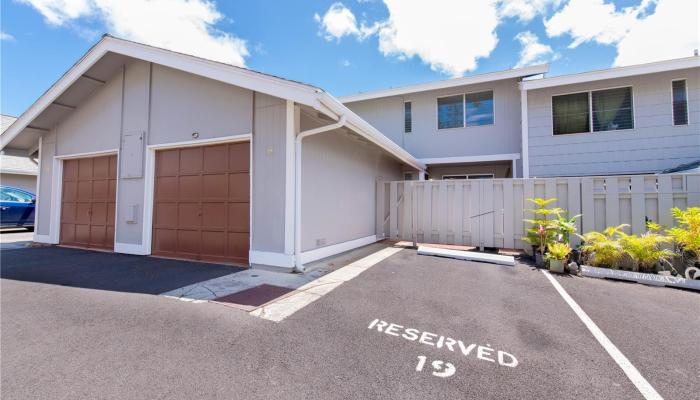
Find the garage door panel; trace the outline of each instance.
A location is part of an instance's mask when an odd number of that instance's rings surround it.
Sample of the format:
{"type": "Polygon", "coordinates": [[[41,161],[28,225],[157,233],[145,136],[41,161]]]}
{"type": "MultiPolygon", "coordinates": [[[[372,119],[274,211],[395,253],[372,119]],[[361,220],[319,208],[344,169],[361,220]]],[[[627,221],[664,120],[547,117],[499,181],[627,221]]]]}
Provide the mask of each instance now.
{"type": "Polygon", "coordinates": [[[177,253],[185,255],[196,256],[200,253],[201,231],[197,230],[178,230],[177,233],[178,238],[177,241],[177,253]]]}
{"type": "Polygon", "coordinates": [[[225,172],[224,173],[229,171],[228,162],[228,149],[226,144],[220,145],[208,146],[204,147],[204,160],[203,173],[225,172]]]}
{"type": "Polygon", "coordinates": [[[93,248],[112,249],[114,242],[114,221],[116,201],[116,155],[88,158],[63,160],[63,186],[61,206],[61,221],[60,244],[93,248]]]}
{"type": "Polygon", "coordinates": [[[63,178],[64,182],[67,181],[77,181],[78,177],[78,166],[79,162],[75,158],[70,160],[65,160],[63,163],[63,178]]]}
{"type": "Polygon", "coordinates": [[[156,153],[156,186],[154,202],[153,254],[181,258],[241,264],[247,264],[249,245],[249,143],[204,146],[169,150],[156,153]],[[177,160],[177,171],[173,171],[173,161],[177,160]],[[169,171],[159,171],[162,167],[169,171]]]}
{"type": "Polygon", "coordinates": [[[77,199],[81,201],[90,201],[92,198],[92,181],[82,181],[82,180],[78,182],[77,199]]]}
{"type": "Polygon", "coordinates": [[[216,228],[225,229],[227,226],[227,204],[224,202],[216,203],[212,203],[208,202],[202,204],[202,228],[216,228]]]}
{"type": "Polygon", "coordinates": [[[85,246],[89,245],[90,239],[90,224],[75,224],[75,242],[85,246]]]}
{"type": "Polygon", "coordinates": [[[202,195],[204,199],[211,200],[215,200],[220,199],[225,200],[228,195],[228,179],[227,174],[216,174],[204,175],[202,182],[203,186],[202,195]]]}
{"type": "Polygon", "coordinates": [[[90,224],[103,225],[107,224],[107,203],[92,203],[92,208],[91,213],[90,224]]]}
{"type": "Polygon", "coordinates": [[[229,145],[229,165],[230,171],[235,172],[245,172],[249,171],[250,161],[250,151],[248,143],[240,143],[238,144],[233,144],[229,145]]]}
{"type": "Polygon", "coordinates": [[[107,179],[109,176],[109,162],[108,158],[101,157],[103,158],[97,158],[93,160],[93,168],[92,179],[107,179]]]}
{"type": "Polygon", "coordinates": [[[228,208],[228,226],[231,231],[238,232],[249,232],[250,225],[249,212],[249,203],[229,203],[228,208]]]}
{"type": "Polygon", "coordinates": [[[178,223],[178,203],[164,203],[157,203],[155,207],[154,218],[154,225],[159,228],[164,227],[168,227],[173,228],[177,227],[178,223]]]}
{"type": "Polygon", "coordinates": [[[175,254],[178,248],[177,237],[177,230],[171,229],[163,229],[159,228],[154,230],[153,251],[154,254],[171,253],[175,254]]]}
{"type": "Polygon", "coordinates": [[[179,194],[178,199],[181,201],[189,201],[193,200],[197,201],[201,198],[202,194],[202,176],[198,175],[189,175],[187,176],[181,176],[179,179],[179,194]]]}
{"type": "Polygon", "coordinates": [[[234,201],[238,201],[245,202],[249,201],[250,193],[249,186],[250,184],[249,179],[249,175],[246,173],[234,173],[229,175],[229,200],[234,201]]]}
{"type": "Polygon", "coordinates": [[[156,176],[160,177],[163,176],[175,176],[179,175],[179,152],[176,148],[172,150],[163,150],[158,152],[156,160],[156,176]]]}
{"type": "Polygon", "coordinates": [[[174,201],[178,199],[178,177],[157,177],[155,181],[155,197],[160,200],[169,200],[174,201]]]}
{"type": "Polygon", "coordinates": [[[78,160],[78,179],[82,180],[83,179],[91,179],[93,175],[93,162],[92,158],[83,158],[78,160]]]}
{"type": "Polygon", "coordinates": [[[178,208],[178,213],[177,226],[180,228],[197,229],[201,229],[201,223],[202,219],[201,214],[200,207],[198,203],[179,203],[178,208]]]}
{"type": "Polygon", "coordinates": [[[180,157],[179,170],[180,174],[196,173],[198,174],[202,172],[203,168],[203,151],[201,147],[194,147],[190,148],[184,148],[180,150],[180,157]]]}

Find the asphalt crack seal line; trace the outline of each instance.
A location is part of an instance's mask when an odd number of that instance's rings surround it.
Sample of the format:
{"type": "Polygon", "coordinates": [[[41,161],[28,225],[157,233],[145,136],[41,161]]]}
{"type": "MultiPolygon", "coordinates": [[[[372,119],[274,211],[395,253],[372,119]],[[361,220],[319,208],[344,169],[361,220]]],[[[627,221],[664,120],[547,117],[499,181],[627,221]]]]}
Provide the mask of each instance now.
{"type": "Polygon", "coordinates": [[[258,317],[276,322],[280,322],[286,318],[330,292],[343,283],[353,279],[366,270],[387,258],[399,252],[402,248],[389,247],[378,251],[328,274],[321,277],[302,286],[290,294],[282,297],[250,312],[249,314],[258,317]]]}
{"type": "Polygon", "coordinates": [[[614,360],[644,397],[646,400],[664,400],[659,394],[626,357],[609,339],[585,312],[555,279],[551,275],[548,271],[541,270],[556,290],[584,324],[600,344],[614,360]]]}

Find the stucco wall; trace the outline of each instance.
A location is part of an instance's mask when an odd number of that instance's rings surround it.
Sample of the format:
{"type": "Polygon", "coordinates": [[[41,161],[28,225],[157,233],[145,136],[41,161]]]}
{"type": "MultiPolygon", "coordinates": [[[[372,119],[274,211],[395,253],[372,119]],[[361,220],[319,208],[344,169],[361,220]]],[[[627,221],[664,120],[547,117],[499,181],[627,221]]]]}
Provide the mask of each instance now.
{"type": "Polygon", "coordinates": [[[528,116],[530,176],[565,176],[652,173],[700,158],[700,68],[683,70],[535,90],[528,92],[528,116]],[[560,94],[632,85],[633,99],[634,130],[585,133],[553,136],[552,130],[551,96],[560,94]],[[675,79],[687,79],[689,125],[684,126],[672,126],[671,81],[675,79]]]}
{"type": "Polygon", "coordinates": [[[376,230],[376,183],[377,179],[390,180],[402,180],[402,165],[382,152],[375,145],[359,140],[353,135],[336,131],[316,135],[304,139],[302,157],[302,252],[373,235],[376,230]]]}
{"type": "Polygon", "coordinates": [[[0,173],[0,184],[5,186],[9,186],[19,188],[28,191],[32,193],[36,193],[36,189],[37,177],[33,175],[13,174],[4,173],[0,173]]]}
{"type": "Polygon", "coordinates": [[[417,158],[451,157],[519,153],[521,148],[520,107],[520,95],[517,79],[509,79],[459,87],[356,102],[345,104],[351,109],[417,158]],[[437,98],[443,96],[492,90],[494,94],[494,125],[437,130],[437,98]],[[412,133],[404,134],[404,122],[403,105],[405,101],[412,101],[412,133]]]}

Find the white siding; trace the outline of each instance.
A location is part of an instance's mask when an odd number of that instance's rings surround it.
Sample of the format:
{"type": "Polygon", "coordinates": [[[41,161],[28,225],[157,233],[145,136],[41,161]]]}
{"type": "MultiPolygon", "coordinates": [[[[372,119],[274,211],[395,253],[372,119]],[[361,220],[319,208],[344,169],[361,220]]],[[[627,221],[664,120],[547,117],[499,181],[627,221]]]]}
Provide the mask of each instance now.
{"type": "Polygon", "coordinates": [[[537,177],[652,173],[684,163],[700,159],[700,68],[683,70],[535,90],[528,91],[528,111],[530,175],[537,177]],[[560,94],[616,87],[632,86],[635,127],[631,130],[587,133],[553,136],[552,129],[551,96],[560,94]],[[672,126],[671,83],[673,79],[687,79],[689,126],[672,126]]]}

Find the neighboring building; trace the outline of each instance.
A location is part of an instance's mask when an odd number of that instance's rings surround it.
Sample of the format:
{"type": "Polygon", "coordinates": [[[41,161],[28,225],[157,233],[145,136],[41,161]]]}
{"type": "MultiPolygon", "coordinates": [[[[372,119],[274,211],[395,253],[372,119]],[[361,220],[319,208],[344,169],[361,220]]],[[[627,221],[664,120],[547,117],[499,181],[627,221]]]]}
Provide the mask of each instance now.
{"type": "MultiPolygon", "coordinates": [[[[27,155],[27,150],[3,149],[0,153],[0,185],[10,186],[23,189],[32,193],[36,193],[36,186],[38,171],[37,151],[31,155],[27,155]]],[[[0,134],[6,130],[17,118],[5,115],[1,115],[1,121],[0,134]]]]}
{"type": "Polygon", "coordinates": [[[253,71],[119,39],[105,36],[0,136],[0,148],[29,151],[38,145],[41,169],[34,240],[39,242],[111,250],[116,252],[231,263],[274,266],[287,269],[376,241],[376,180],[399,180],[405,171],[423,170],[425,166],[321,89],[253,71]]]}
{"type": "Polygon", "coordinates": [[[342,97],[341,101],[427,165],[430,179],[445,179],[605,175],[655,173],[700,158],[700,57],[694,57],[549,78],[542,77],[549,67],[543,65],[342,97]]]}

